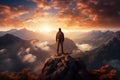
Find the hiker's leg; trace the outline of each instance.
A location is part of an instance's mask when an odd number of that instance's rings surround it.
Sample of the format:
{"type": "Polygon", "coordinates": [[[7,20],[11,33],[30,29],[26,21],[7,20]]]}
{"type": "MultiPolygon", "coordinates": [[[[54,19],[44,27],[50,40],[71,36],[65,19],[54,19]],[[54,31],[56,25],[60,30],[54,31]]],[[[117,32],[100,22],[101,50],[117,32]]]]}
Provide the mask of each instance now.
{"type": "Polygon", "coordinates": [[[63,42],[61,42],[61,53],[64,53],[63,48],[63,42]]]}
{"type": "Polygon", "coordinates": [[[59,44],[60,44],[58,40],[57,45],[57,53],[59,53],[59,44]]]}

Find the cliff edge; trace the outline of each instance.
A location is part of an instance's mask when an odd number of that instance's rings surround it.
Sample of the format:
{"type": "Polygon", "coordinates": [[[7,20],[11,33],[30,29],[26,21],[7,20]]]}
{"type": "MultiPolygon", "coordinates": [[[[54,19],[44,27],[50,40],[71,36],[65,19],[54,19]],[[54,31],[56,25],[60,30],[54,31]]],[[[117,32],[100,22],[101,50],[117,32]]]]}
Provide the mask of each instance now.
{"type": "Polygon", "coordinates": [[[42,70],[42,74],[43,74],[46,76],[45,80],[82,80],[80,79],[85,80],[90,80],[89,76],[88,78],[89,74],[83,61],[79,58],[75,59],[73,58],[69,55],[65,55],[55,56],[57,55],[53,56],[47,59],[45,62],[44,66],[42,70]]]}

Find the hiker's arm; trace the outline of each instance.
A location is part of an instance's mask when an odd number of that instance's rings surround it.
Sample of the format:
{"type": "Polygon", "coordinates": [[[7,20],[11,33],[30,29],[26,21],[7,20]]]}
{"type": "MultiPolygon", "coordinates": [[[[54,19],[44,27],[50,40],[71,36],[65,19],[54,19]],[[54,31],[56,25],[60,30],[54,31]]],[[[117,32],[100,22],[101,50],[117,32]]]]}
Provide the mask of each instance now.
{"type": "Polygon", "coordinates": [[[56,41],[57,43],[58,34],[57,32],[56,37],[56,41]]]}

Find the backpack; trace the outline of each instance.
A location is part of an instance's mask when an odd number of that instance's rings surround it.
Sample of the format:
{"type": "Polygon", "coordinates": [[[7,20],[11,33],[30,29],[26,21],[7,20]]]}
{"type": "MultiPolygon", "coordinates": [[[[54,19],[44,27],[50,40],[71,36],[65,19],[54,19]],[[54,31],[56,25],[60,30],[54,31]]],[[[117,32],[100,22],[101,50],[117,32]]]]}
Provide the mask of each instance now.
{"type": "Polygon", "coordinates": [[[63,33],[62,32],[58,32],[57,37],[57,38],[59,41],[63,41],[64,37],[63,33]]]}

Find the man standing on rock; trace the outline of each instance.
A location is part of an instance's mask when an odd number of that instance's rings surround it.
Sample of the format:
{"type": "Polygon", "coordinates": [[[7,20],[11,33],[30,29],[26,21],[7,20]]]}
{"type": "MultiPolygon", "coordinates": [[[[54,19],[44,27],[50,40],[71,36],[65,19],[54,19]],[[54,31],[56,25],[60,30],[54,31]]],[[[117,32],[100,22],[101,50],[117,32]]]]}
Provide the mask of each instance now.
{"type": "Polygon", "coordinates": [[[64,38],[64,34],[61,30],[61,28],[59,28],[59,30],[56,35],[57,48],[57,53],[59,53],[59,46],[61,46],[61,53],[65,53],[63,51],[63,46],[64,38]]]}

